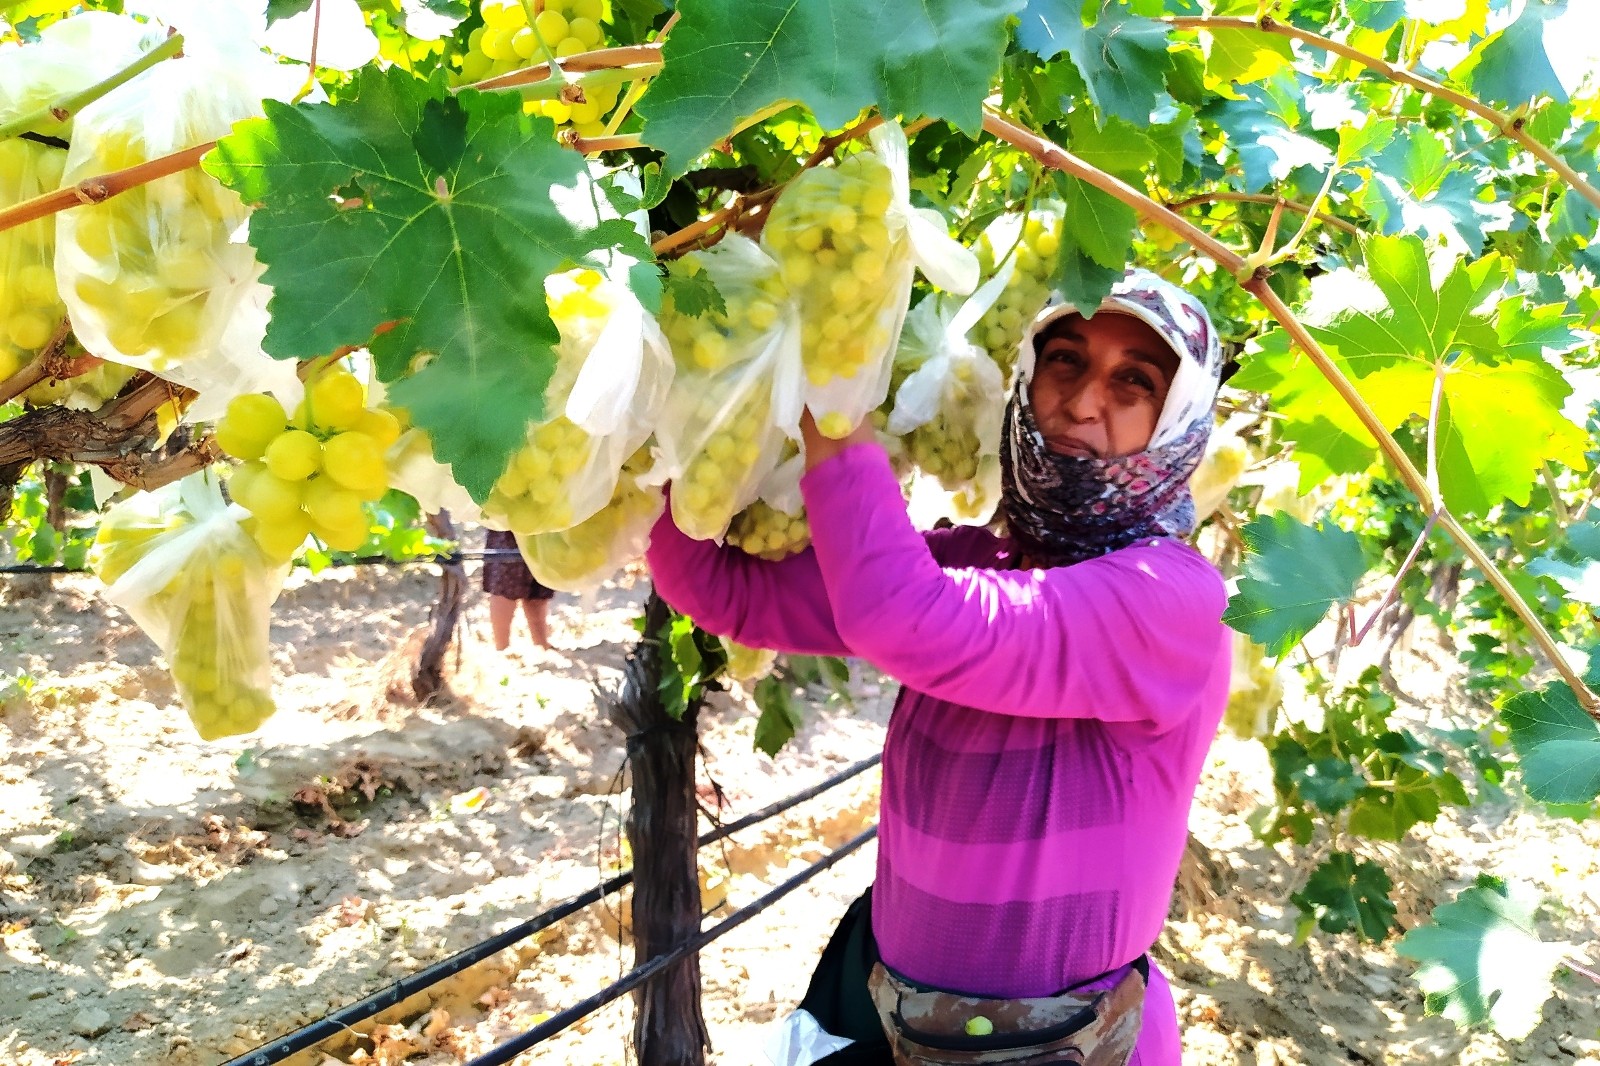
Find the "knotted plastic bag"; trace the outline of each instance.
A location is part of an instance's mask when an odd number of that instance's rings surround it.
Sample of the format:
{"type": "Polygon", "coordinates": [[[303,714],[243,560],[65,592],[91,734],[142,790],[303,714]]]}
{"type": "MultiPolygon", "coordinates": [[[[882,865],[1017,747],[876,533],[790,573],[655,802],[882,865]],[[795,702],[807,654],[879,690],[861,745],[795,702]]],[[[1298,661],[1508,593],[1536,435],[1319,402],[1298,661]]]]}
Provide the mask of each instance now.
{"type": "Polygon", "coordinates": [[[722,299],[724,310],[706,309],[697,316],[677,304],[687,289],[668,284],[660,319],[679,368],[655,434],[661,458],[650,476],[653,481],[672,480],[671,504],[674,521],[685,534],[698,539],[721,539],[734,515],[755,500],[767,475],[778,464],[785,440],[798,439],[802,397],[798,318],[776,264],[753,242],[735,233],[710,249],[685,255],[669,268],[675,277],[693,280],[704,273],[722,299]]]}
{"type": "Polygon", "coordinates": [[[624,466],[614,488],[611,500],[594,514],[570,529],[532,535],[517,535],[517,542],[529,570],[540,583],[561,591],[580,593],[592,590],[630,562],[641,557],[648,545],[649,534],[665,507],[665,495],[660,485],[640,485],[639,477],[650,468],[651,460],[647,448],[641,448],[624,466]]]}
{"type": "Polygon", "coordinates": [[[924,299],[908,316],[895,364],[907,373],[898,388],[886,428],[891,435],[903,436],[907,458],[951,495],[948,503],[955,517],[974,522],[987,521],[998,502],[1000,489],[999,443],[1007,392],[1001,371],[987,353],[967,339],[971,329],[1007,283],[1003,276],[992,279],[955,311],[937,296],[924,299]]]}
{"type": "MultiPolygon", "coordinates": [[[[48,26],[37,41],[23,48],[0,48],[0,124],[31,116],[108,76],[137,58],[147,37],[147,28],[131,19],[105,12],[87,12],[48,26]]],[[[0,381],[12,376],[45,348],[67,313],[57,291],[54,263],[57,219],[52,215],[0,232],[0,381]]],[[[16,137],[0,140],[0,210],[60,188],[73,124],[48,118],[27,129],[39,139],[16,137]]]]}
{"type": "Polygon", "coordinates": [[[269,653],[270,608],[281,590],[289,568],[271,565],[242,526],[249,512],[224,500],[215,476],[203,471],[154,491],[138,493],[111,508],[104,516],[90,556],[91,568],[108,587],[105,597],[125,610],[161,649],[167,659],[181,699],[201,738],[208,740],[255,731],[274,711],[269,653]]]}
{"type": "Polygon", "coordinates": [[[673,377],[672,357],[662,334],[625,285],[592,270],[580,270],[546,278],[548,304],[561,335],[555,371],[546,390],[547,417],[528,426],[526,445],[512,457],[483,507],[485,524],[524,535],[567,530],[591,517],[609,503],[623,465],[649,436],[673,377]]]}
{"type": "Polygon", "coordinates": [[[805,401],[824,436],[842,438],[886,397],[892,359],[908,303],[914,270],[919,268],[933,284],[953,293],[971,293],[979,278],[976,257],[947,234],[945,220],[936,212],[910,206],[907,141],[898,125],[888,121],[870,132],[872,151],[854,154],[835,166],[803,170],[779,199],[763,231],[762,244],[782,266],[783,276],[800,307],[806,384],[805,401]]]}

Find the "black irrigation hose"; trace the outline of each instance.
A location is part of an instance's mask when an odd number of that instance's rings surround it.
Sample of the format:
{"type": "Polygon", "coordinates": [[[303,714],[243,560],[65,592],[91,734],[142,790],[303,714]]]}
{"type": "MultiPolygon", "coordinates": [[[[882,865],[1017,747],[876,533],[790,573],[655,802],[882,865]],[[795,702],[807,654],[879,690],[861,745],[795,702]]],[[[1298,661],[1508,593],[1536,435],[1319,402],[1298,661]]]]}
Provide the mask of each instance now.
{"type": "Polygon", "coordinates": [[[463,1066],[502,1066],[539,1043],[551,1037],[640,985],[667,967],[696,952],[768,907],[875,838],[878,830],[874,826],[732,915],[665,954],[656,957],[631,971],[621,979],[577,1004],[564,1010],[520,1035],[467,1062],[463,1066]]]}
{"type": "MultiPolygon", "coordinates": [[[[323,569],[369,565],[395,567],[430,564],[448,565],[465,560],[520,555],[520,550],[498,548],[459,551],[406,560],[394,560],[384,556],[370,556],[330,560],[323,569]]],[[[25,564],[0,565],[0,575],[44,573],[90,573],[89,567],[69,567],[57,565],[48,566],[25,564]]]]}
{"type": "MultiPolygon", "coordinates": [[[[269,1066],[336,1035],[400,1003],[412,995],[453,976],[556,923],[630,884],[633,876],[630,870],[621,872],[589,890],[469,948],[396,981],[377,992],[227,1062],[222,1066],[269,1066]]],[[[847,781],[879,763],[880,753],[845,769],[814,786],[756,812],[703,834],[696,843],[698,848],[775,815],[847,781]]]]}

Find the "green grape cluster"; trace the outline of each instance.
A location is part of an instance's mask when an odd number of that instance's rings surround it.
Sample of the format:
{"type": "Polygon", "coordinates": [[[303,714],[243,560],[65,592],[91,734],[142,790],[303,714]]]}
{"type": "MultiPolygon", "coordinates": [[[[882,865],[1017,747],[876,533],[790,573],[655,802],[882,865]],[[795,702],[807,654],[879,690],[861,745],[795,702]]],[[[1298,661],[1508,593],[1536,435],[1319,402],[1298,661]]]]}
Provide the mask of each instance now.
{"type": "MultiPolygon", "coordinates": [[[[189,356],[206,353],[210,343],[207,310],[212,289],[229,280],[223,263],[231,260],[231,238],[245,214],[237,196],[201,170],[191,170],[140,186],[97,205],[81,207],[63,217],[60,234],[80,272],[73,284],[73,296],[103,324],[107,343],[121,355],[146,358],[157,373],[189,356]]],[[[75,159],[64,179],[68,181],[138,165],[154,155],[136,130],[104,131],[93,139],[90,153],[75,159]]]]}
{"type": "Polygon", "coordinates": [[[770,436],[770,392],[759,380],[754,387],[741,392],[732,411],[724,410],[727,396],[710,393],[705,396],[692,422],[715,426],[673,485],[671,503],[674,520],[683,532],[697,539],[713,539],[723,534],[742,502],[738,492],[752,480],[767,452],[763,445],[770,436]]]}
{"type": "Polygon", "coordinates": [[[234,397],[216,428],[216,442],[227,454],[244,461],[233,473],[229,485],[231,496],[253,514],[248,529],[267,558],[283,563],[291,559],[309,534],[315,534],[331,548],[352,552],[364,542],[371,527],[363,504],[379,499],[389,487],[385,450],[398,439],[402,427],[393,412],[367,407],[365,388],[351,372],[336,367],[325,370],[307,383],[306,395],[291,418],[275,398],[258,392],[234,397]]]}
{"type": "MultiPolygon", "coordinates": [[[[484,505],[484,515],[515,533],[527,535],[565,530],[587,516],[574,512],[573,497],[597,456],[596,439],[562,413],[528,425],[525,445],[512,456],[484,505]]],[[[614,309],[601,273],[586,269],[569,272],[561,285],[547,295],[547,304],[561,337],[555,371],[545,393],[547,411],[561,411],[578,373],[597,336],[614,309]]]]}
{"type": "Polygon", "coordinates": [[[1013,273],[994,305],[979,320],[969,336],[983,347],[1000,367],[1004,378],[1009,381],[1024,333],[1047,301],[1059,253],[1062,219],[1058,212],[1044,211],[1028,217],[1023,221],[1020,239],[997,243],[991,233],[985,233],[978,244],[980,267],[985,276],[991,275],[1001,260],[1009,253],[1015,256],[1013,273]]]}
{"type": "MultiPolygon", "coordinates": [[[[51,216],[0,232],[0,381],[12,376],[46,346],[58,326],[66,313],[58,294],[54,270],[55,220],[51,216]]],[[[60,149],[17,138],[0,141],[0,208],[8,207],[60,186],[66,155],[60,149]]]]}
{"type": "MultiPolygon", "coordinates": [[[[267,618],[252,602],[252,576],[261,572],[266,563],[250,543],[237,537],[216,540],[191,556],[175,575],[144,607],[151,615],[167,619],[172,626],[170,643],[163,642],[180,697],[200,736],[207,741],[257,730],[276,709],[269,689],[256,682],[271,673],[266,658],[267,618]]],[[[181,511],[156,518],[140,514],[121,520],[113,510],[99,528],[90,557],[91,568],[104,583],[112,585],[149,554],[154,542],[193,523],[193,516],[181,511]]]]}
{"type": "Polygon", "coordinates": [[[810,528],[803,508],[796,514],[786,513],[761,500],[757,500],[733,517],[726,535],[726,542],[748,554],[775,561],[803,551],[811,542],[810,528]]]}
{"type": "MultiPolygon", "coordinates": [[[[527,10],[519,0],[483,0],[480,6],[483,24],[468,36],[468,54],[456,79],[458,83],[474,83],[553,58],[559,59],[604,47],[604,0],[542,0],[528,4],[536,12],[530,25],[527,10]]],[[[623,83],[612,82],[584,88],[582,100],[529,100],[523,110],[551,118],[559,127],[569,126],[586,138],[604,133],[603,117],[617,106],[623,83]]]]}
{"type": "MultiPolygon", "coordinates": [[[[762,245],[780,265],[784,281],[799,303],[802,320],[802,354],[808,382],[817,387],[838,378],[849,378],[889,352],[894,315],[900,310],[887,305],[903,297],[894,285],[884,284],[905,268],[909,253],[904,237],[892,234],[886,217],[894,196],[890,169],[871,153],[858,153],[833,168],[817,168],[800,173],[773,208],[762,235],[762,245]]],[[[840,412],[829,412],[818,421],[821,433],[840,438],[851,429],[840,412]]]]}
{"type": "Polygon", "coordinates": [[[652,465],[648,447],[642,447],[625,463],[609,503],[572,528],[518,537],[518,544],[535,579],[552,588],[577,592],[592,586],[636,556],[644,547],[648,531],[661,512],[663,495],[660,487],[640,487],[637,477],[652,465]]]}
{"type": "MultiPolygon", "coordinates": [[[[680,312],[670,285],[663,296],[659,323],[677,360],[687,368],[708,372],[718,372],[749,353],[750,348],[779,324],[788,295],[782,277],[773,271],[742,279],[746,284],[722,290],[727,278],[712,278],[724,298],[724,310],[708,309],[698,316],[680,312]]],[[[717,261],[709,253],[691,252],[668,264],[669,276],[691,278],[707,273],[707,264],[717,261]]]]}
{"type": "MultiPolygon", "coordinates": [[[[114,363],[100,362],[85,372],[65,379],[46,379],[28,389],[22,396],[32,406],[59,404],[75,409],[97,410],[107,401],[116,396],[138,371],[134,368],[114,363]]],[[[68,347],[68,358],[85,355],[80,348],[68,347]]]]}
{"type": "Polygon", "coordinates": [[[1272,734],[1284,693],[1284,687],[1276,665],[1268,656],[1265,648],[1241,633],[1234,633],[1233,670],[1224,720],[1231,731],[1240,737],[1261,739],[1272,734]]]}

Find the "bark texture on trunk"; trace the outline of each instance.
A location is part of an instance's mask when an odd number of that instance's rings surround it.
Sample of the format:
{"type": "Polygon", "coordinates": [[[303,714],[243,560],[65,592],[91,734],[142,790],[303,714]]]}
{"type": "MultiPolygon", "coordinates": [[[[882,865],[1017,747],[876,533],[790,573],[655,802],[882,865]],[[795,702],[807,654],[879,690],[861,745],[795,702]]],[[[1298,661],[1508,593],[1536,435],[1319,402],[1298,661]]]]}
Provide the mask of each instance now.
{"type": "MultiPolygon", "coordinates": [[[[426,702],[440,693],[444,686],[443,659],[452,644],[460,614],[466,585],[464,566],[460,559],[441,564],[440,596],[430,613],[430,627],[412,674],[411,685],[414,696],[420,702],[426,702]]],[[[429,527],[434,536],[448,540],[455,540],[456,532],[447,510],[428,517],[429,527]]]]}
{"type": "MultiPolygon", "coordinates": [[[[670,611],[653,591],[646,604],[646,631],[625,664],[623,691],[611,709],[611,721],[627,736],[633,799],[624,823],[633,858],[634,884],[631,911],[637,961],[641,963],[668,951],[700,931],[701,902],[697,868],[697,805],[694,788],[698,747],[696,728],[698,701],[690,706],[681,721],[669,717],[659,696],[663,662],[656,638],[670,611]]],[[[634,994],[637,1009],[634,1033],[635,1049],[640,1066],[703,1066],[710,1041],[701,1008],[701,981],[698,955],[692,955],[652,979],[634,994]]]]}

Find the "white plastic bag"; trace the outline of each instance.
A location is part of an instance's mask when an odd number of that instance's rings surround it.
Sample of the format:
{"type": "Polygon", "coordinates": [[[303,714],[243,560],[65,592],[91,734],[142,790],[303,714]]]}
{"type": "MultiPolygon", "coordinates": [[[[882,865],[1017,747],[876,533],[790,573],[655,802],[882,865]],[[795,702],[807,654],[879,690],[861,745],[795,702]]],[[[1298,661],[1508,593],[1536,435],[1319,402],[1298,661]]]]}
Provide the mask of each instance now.
{"type": "MultiPolygon", "coordinates": [[[[263,359],[257,344],[234,348],[224,343],[231,320],[261,273],[252,248],[239,237],[247,212],[237,195],[197,168],[138,187],[100,204],[67,210],[59,216],[56,279],[79,340],[91,354],[151,372],[204,392],[263,359]]],[[[260,114],[260,93],[251,76],[258,66],[188,55],[162,62],[81,111],[76,121],[63,181],[71,182],[128,167],[226,135],[236,121],[260,114]]]]}
{"type": "MultiPolygon", "coordinates": [[[[128,18],[104,12],[86,12],[46,27],[38,41],[23,48],[0,48],[0,122],[9,122],[35,113],[115,72],[138,57],[147,34],[147,28],[128,18]]],[[[54,266],[57,216],[50,216],[0,232],[0,381],[12,376],[44,348],[67,314],[58,294],[54,266]]],[[[59,188],[62,181],[72,129],[71,119],[64,123],[48,120],[29,130],[52,143],[15,137],[0,141],[0,210],[59,188]]]]}
{"type": "Polygon", "coordinates": [[[953,516],[969,522],[987,522],[998,502],[1000,489],[999,445],[1007,393],[1000,369],[986,353],[967,339],[970,330],[1006,284],[1006,278],[997,275],[953,312],[938,296],[924,299],[908,316],[896,363],[911,370],[899,386],[887,425],[888,433],[905,438],[906,455],[922,472],[935,478],[949,497],[953,516]]]}
{"type": "Polygon", "coordinates": [[[781,264],[784,277],[801,307],[802,351],[807,378],[805,401],[824,436],[843,437],[883,400],[888,390],[890,366],[908,304],[914,268],[919,268],[933,284],[956,294],[970,293],[978,280],[978,264],[972,253],[948,236],[943,218],[937,212],[911,207],[907,142],[899,126],[888,121],[871,132],[872,151],[852,155],[836,167],[807,170],[795,179],[774,207],[762,235],[762,244],[781,264]]]}
{"type": "Polygon", "coordinates": [[[1003,381],[1009,386],[1023,335],[1048,299],[1059,253],[1063,209],[1057,201],[1038,201],[1027,216],[1011,213],[999,215],[986,229],[979,242],[979,262],[983,273],[1002,280],[1003,290],[977,322],[970,336],[983,347],[1001,368],[1003,381]]]}
{"type": "Polygon", "coordinates": [[[208,740],[254,731],[273,713],[269,651],[270,608],[281,590],[289,568],[270,564],[241,524],[249,515],[241,506],[225,503],[215,476],[203,471],[152,492],[140,492],[110,509],[103,518],[89,561],[96,574],[109,585],[105,596],[128,612],[165,654],[183,703],[201,738],[208,740]]]}
{"type": "Polygon", "coordinates": [[[774,262],[753,242],[735,233],[707,251],[692,253],[671,265],[674,272],[706,272],[722,297],[727,311],[691,316],[677,311],[671,288],[664,299],[661,321],[679,368],[656,430],[660,461],[649,477],[654,481],[672,480],[671,504],[674,521],[687,534],[698,539],[721,539],[734,515],[755,500],[765,479],[778,462],[786,439],[798,439],[802,394],[798,318],[774,262]]]}
{"type": "Polygon", "coordinates": [[[827,1033],[810,1012],[800,1009],[793,1012],[779,1023],[765,1049],[769,1061],[775,1066],[807,1066],[855,1042],[851,1039],[827,1033]]]}
{"type": "Polygon", "coordinates": [[[624,464],[650,435],[673,378],[672,356],[657,324],[647,315],[626,285],[590,269],[547,277],[546,288],[552,314],[561,333],[556,369],[546,390],[546,417],[528,426],[527,445],[512,458],[482,509],[486,525],[524,535],[555,532],[580,524],[609,503],[624,464]]]}
{"type": "Polygon", "coordinates": [[[641,557],[648,545],[649,533],[665,508],[665,494],[659,485],[641,485],[638,477],[650,467],[649,450],[642,448],[624,466],[608,504],[576,526],[562,531],[517,536],[517,542],[530,571],[541,584],[562,591],[580,593],[593,589],[630,562],[641,557]]]}

